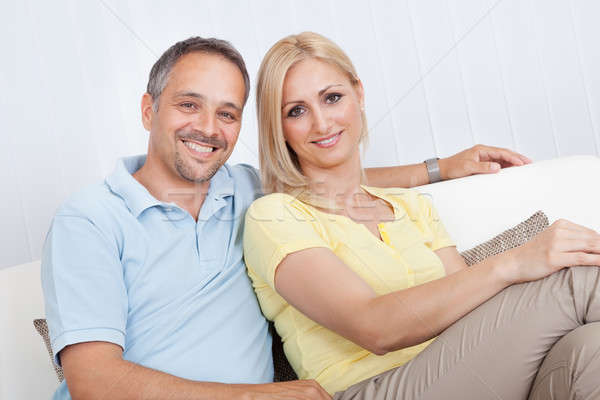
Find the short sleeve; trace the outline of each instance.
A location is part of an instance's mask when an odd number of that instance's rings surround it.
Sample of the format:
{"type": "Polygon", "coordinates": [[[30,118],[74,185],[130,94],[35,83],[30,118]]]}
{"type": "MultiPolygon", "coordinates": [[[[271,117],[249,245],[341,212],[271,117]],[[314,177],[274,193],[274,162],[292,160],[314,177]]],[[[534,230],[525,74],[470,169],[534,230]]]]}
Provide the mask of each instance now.
{"type": "Polygon", "coordinates": [[[398,188],[391,188],[383,190],[382,194],[388,195],[402,210],[406,212],[411,220],[426,238],[425,243],[432,250],[437,250],[444,247],[457,246],[451,238],[444,226],[435,208],[430,194],[420,192],[414,189],[398,188]]]}
{"type": "Polygon", "coordinates": [[[307,248],[322,247],[331,248],[325,232],[318,219],[308,206],[288,195],[278,193],[266,196],[254,202],[246,212],[244,238],[244,253],[245,261],[251,275],[256,275],[274,289],[274,279],[276,268],[287,255],[307,248]]]}
{"type": "Polygon", "coordinates": [[[434,206],[430,195],[418,193],[417,198],[418,196],[419,208],[421,213],[432,234],[432,240],[430,244],[430,248],[435,251],[441,248],[452,246],[457,246],[451,238],[444,226],[434,206]]]}
{"type": "Polygon", "coordinates": [[[52,225],[45,241],[42,258],[42,285],[44,293],[47,320],[49,327],[51,344],[55,357],[55,362],[60,365],[58,354],[67,345],[92,341],[105,341],[124,347],[128,305],[127,291],[125,286],[118,248],[116,241],[111,241],[90,219],[80,216],[56,215],[53,220],[52,225]]]}

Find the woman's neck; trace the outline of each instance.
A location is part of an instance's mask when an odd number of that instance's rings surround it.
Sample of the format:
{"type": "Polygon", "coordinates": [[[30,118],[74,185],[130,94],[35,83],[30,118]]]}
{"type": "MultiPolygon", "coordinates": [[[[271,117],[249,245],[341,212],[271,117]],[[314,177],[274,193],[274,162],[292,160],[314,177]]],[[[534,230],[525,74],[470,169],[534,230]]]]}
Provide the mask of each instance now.
{"type": "Polygon", "coordinates": [[[353,160],[330,168],[321,168],[310,166],[302,166],[304,175],[309,179],[309,188],[310,196],[318,198],[321,202],[325,201],[333,206],[345,208],[344,205],[360,203],[358,196],[365,194],[361,187],[362,177],[362,170],[358,154],[353,160]]]}

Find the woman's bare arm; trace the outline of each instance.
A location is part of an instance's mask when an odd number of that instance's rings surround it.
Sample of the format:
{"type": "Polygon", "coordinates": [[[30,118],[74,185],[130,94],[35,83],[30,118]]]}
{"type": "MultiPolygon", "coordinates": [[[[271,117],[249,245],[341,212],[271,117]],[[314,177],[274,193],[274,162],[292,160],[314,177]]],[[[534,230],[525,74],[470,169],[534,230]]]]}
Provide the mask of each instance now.
{"type": "Polygon", "coordinates": [[[351,270],[330,250],[323,248],[306,249],[290,254],[279,264],[275,277],[275,285],[277,292],[292,305],[318,323],[334,331],[375,354],[382,354],[421,343],[438,335],[450,325],[506,287],[514,283],[539,279],[567,266],[576,265],[600,265],[600,236],[593,231],[567,221],[559,221],[525,245],[487,259],[480,263],[467,268],[453,246],[437,252],[450,275],[421,285],[379,296],[356,274],[351,270]]]}
{"type": "Polygon", "coordinates": [[[291,304],[316,322],[334,331],[375,354],[382,354],[421,343],[436,336],[448,326],[480,304],[510,284],[499,272],[499,266],[495,259],[490,259],[486,262],[468,269],[463,269],[446,277],[410,288],[379,296],[356,274],[345,265],[331,250],[323,248],[312,248],[290,254],[280,263],[275,276],[276,291],[291,304]]]}
{"type": "MultiPolygon", "coordinates": [[[[443,180],[458,178],[476,174],[497,172],[502,168],[514,166],[519,166],[531,163],[530,159],[525,156],[508,149],[483,145],[476,145],[472,147],[447,158],[443,158],[439,160],[440,175],[443,180]]],[[[430,183],[426,167],[424,163],[389,167],[369,168],[365,169],[368,184],[372,186],[387,187],[401,187],[408,188],[423,185],[430,183]]]]}

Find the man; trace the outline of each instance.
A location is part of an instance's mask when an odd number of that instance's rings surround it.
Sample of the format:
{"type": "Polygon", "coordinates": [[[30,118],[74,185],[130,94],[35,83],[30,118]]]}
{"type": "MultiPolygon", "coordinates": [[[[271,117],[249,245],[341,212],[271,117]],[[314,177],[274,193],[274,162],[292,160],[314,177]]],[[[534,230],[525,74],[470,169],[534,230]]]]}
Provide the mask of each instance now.
{"type": "MultiPolygon", "coordinates": [[[[141,107],[142,121],[150,136],[147,156],[124,158],[102,184],[90,186],[67,200],[57,211],[43,248],[42,279],[55,362],[62,364],[66,380],[56,391],[54,399],[149,399],[290,398],[327,399],[329,395],[313,381],[272,383],[271,340],[243,265],[241,236],[244,211],[260,193],[257,171],[247,165],[229,166],[225,164],[234,147],[241,127],[242,110],[249,94],[249,78],[240,54],[226,42],[214,39],[190,38],[169,48],[153,66],[141,107]]],[[[442,179],[494,171],[504,166],[527,164],[528,159],[505,149],[477,146],[439,162],[442,179]]],[[[370,184],[382,186],[412,186],[430,182],[425,164],[368,170],[370,184]]]]}

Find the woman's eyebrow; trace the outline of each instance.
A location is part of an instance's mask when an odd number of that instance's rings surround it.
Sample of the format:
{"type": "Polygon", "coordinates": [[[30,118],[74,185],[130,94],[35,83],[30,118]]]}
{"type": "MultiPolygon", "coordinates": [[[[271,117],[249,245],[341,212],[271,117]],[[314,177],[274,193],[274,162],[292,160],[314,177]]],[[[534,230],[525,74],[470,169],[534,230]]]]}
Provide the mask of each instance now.
{"type": "MultiPolygon", "coordinates": [[[[325,87],[318,92],[318,96],[320,96],[324,93],[329,89],[333,87],[340,86],[344,86],[341,84],[330,84],[325,87]]],[[[294,103],[302,103],[302,101],[298,100],[294,100],[296,101],[290,101],[285,103],[282,107],[282,109],[286,107],[288,105],[294,103]]]]}
{"type": "Polygon", "coordinates": [[[330,85],[329,85],[319,91],[318,94],[320,96],[324,93],[329,89],[332,87],[340,86],[344,86],[341,84],[332,84],[330,85]]]}

